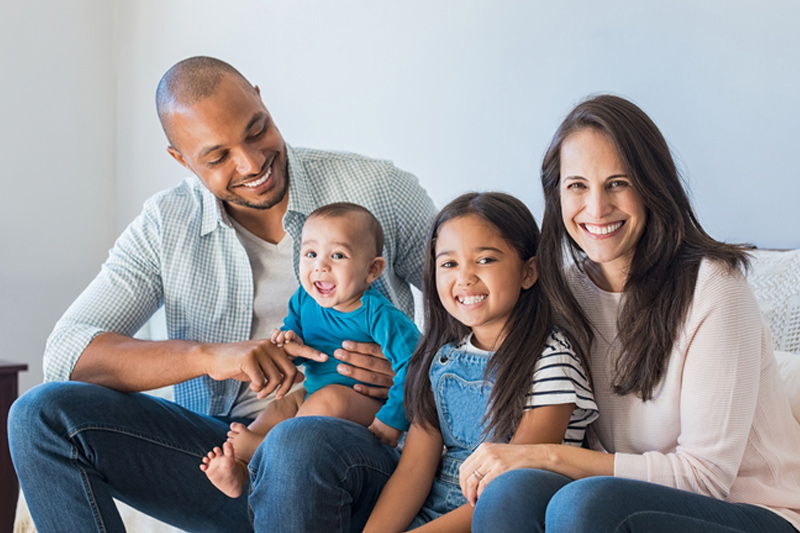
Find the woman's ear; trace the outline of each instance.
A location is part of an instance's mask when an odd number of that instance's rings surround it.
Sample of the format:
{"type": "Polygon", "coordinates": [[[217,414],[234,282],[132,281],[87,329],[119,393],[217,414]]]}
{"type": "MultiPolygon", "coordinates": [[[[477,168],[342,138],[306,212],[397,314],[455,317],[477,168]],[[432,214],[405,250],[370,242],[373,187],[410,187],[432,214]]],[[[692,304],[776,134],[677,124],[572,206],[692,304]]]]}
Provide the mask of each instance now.
{"type": "Polygon", "coordinates": [[[532,257],[527,261],[526,261],[523,267],[523,271],[522,288],[526,290],[530,288],[535,284],[538,279],[538,270],[537,266],[536,257],[532,257]]]}
{"type": "Polygon", "coordinates": [[[368,270],[367,279],[367,283],[370,284],[376,280],[380,275],[383,271],[386,265],[386,260],[382,257],[378,256],[373,259],[370,264],[368,270]]]}

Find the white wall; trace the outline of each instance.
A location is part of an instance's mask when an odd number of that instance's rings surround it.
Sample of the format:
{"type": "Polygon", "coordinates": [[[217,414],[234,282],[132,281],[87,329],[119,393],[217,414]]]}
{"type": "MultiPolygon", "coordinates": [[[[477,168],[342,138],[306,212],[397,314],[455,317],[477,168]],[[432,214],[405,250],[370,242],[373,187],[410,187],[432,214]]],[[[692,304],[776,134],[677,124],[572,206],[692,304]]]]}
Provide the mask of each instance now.
{"type": "Polygon", "coordinates": [[[59,316],[97,272],[116,233],[114,225],[114,80],[112,66],[114,55],[110,24],[114,11],[103,0],[37,1],[15,2],[0,0],[0,157],[0,179],[2,183],[2,207],[0,217],[0,359],[26,362],[31,370],[21,375],[22,391],[42,381],[41,357],[45,340],[59,316]]]}
{"type": "Polygon", "coordinates": [[[389,159],[417,174],[439,206],[466,189],[504,189],[521,197],[541,216],[538,165],[556,125],[576,101],[590,93],[609,91],[631,98],[655,119],[672,145],[683,168],[702,222],[714,237],[772,247],[800,247],[800,156],[796,147],[800,138],[800,3],[793,0],[712,2],[675,1],[662,4],[628,1],[586,2],[371,0],[233,0],[49,1],[15,6],[0,25],[3,60],[29,77],[32,87],[1,87],[5,101],[19,102],[9,129],[3,120],[3,148],[17,169],[4,178],[14,198],[6,227],[25,218],[28,225],[20,234],[3,233],[1,352],[25,353],[37,364],[46,333],[74,295],[94,275],[112,238],[137,214],[145,197],[176,183],[187,173],[168,157],[154,108],[154,89],[162,73],[177,60],[198,53],[229,60],[258,86],[286,139],[294,145],[349,150],[389,159]],[[10,290],[38,295],[24,322],[8,304],[10,290]],[[35,200],[36,216],[28,215],[21,198],[35,200]],[[55,114],[59,124],[42,135],[40,125],[52,123],[55,114]],[[81,72],[63,67],[80,57],[81,72]],[[116,76],[116,88],[97,88],[116,76]],[[18,251],[10,263],[5,260],[6,250],[18,251]],[[35,160],[36,190],[29,177],[35,160]],[[45,21],[36,16],[47,5],[45,21]]]}

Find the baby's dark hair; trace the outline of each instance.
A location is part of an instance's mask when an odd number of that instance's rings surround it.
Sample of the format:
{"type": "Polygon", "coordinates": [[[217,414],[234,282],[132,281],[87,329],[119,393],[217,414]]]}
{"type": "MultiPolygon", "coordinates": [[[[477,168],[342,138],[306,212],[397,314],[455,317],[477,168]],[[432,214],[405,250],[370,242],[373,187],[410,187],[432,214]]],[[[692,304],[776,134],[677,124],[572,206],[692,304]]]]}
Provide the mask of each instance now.
{"type": "Polygon", "coordinates": [[[318,208],[308,215],[307,219],[316,218],[340,218],[350,215],[357,215],[359,222],[363,227],[363,234],[371,236],[375,247],[375,257],[382,256],[384,240],[384,234],[380,223],[370,210],[358,204],[347,202],[334,202],[336,203],[327,204],[318,208]]]}
{"type": "MultiPolygon", "coordinates": [[[[469,215],[477,215],[497,229],[503,238],[519,255],[521,261],[527,261],[536,256],[539,244],[539,229],[532,215],[524,203],[510,195],[498,192],[472,192],[461,195],[443,208],[435,218],[428,237],[423,280],[423,302],[425,322],[425,331],[410,362],[405,387],[406,414],[409,420],[427,427],[440,428],[428,370],[438,350],[446,344],[458,342],[468,334],[470,329],[451,316],[444,308],[438,296],[436,285],[436,241],[440,227],[449,220],[469,215]]],[[[545,297],[538,282],[529,289],[520,289],[519,299],[504,327],[505,339],[489,361],[486,370],[486,379],[494,382],[487,409],[488,432],[493,440],[504,441],[512,436],[523,414],[526,395],[530,391],[535,364],[543,350],[552,326],[552,315],[549,299],[545,297]]]]}

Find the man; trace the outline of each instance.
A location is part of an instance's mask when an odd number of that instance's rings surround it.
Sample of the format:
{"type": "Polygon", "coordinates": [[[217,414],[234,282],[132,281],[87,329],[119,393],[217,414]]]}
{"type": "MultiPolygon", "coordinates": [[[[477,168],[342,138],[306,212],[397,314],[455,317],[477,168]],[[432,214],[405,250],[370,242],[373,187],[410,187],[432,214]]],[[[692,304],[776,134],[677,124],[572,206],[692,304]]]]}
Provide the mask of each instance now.
{"type": "MultiPolygon", "coordinates": [[[[415,178],[386,162],[350,155],[287,147],[255,87],[230,65],[212,58],[196,57],[179,62],[164,75],[157,90],[157,110],[169,143],[168,153],[195,175],[177,187],[150,198],[141,214],[118,239],[99,275],[64,314],[48,340],[44,364],[47,383],[31,390],[14,405],[9,420],[12,457],[38,531],[123,531],[112,496],[178,527],[194,531],[249,531],[246,496],[230,500],[216,490],[198,468],[203,455],[224,439],[231,421],[250,421],[271,395],[283,396],[300,377],[287,355],[322,360],[328,357],[307,347],[277,348],[269,342],[269,332],[285,317],[289,297],[296,289],[299,234],[306,215],[321,205],[344,200],[362,204],[378,217],[387,235],[384,252],[388,268],[373,285],[409,315],[413,308],[408,282],[420,285],[425,236],[434,206],[415,178]],[[131,337],[162,304],[165,308],[169,341],[146,341],[131,337]],[[175,403],[131,393],[175,384],[175,403]]],[[[384,398],[391,381],[391,368],[375,345],[350,343],[333,355],[347,362],[338,371],[375,386],[356,385],[359,393],[384,398]]],[[[367,432],[349,431],[338,439],[344,447],[362,449],[390,472],[397,455],[367,432]]],[[[253,509],[256,519],[270,520],[257,508],[253,509]]],[[[354,468],[369,469],[369,459],[354,468]]],[[[381,488],[383,477],[369,486],[381,488]]],[[[320,462],[311,468],[332,468],[320,462]]]]}

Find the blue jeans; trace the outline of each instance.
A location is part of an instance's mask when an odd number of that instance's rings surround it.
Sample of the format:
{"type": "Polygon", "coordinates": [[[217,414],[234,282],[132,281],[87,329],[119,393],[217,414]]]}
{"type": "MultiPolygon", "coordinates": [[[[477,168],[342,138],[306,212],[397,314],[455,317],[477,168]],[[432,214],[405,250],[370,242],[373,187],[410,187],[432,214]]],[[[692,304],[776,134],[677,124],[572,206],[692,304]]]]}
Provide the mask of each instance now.
{"type": "MultiPolygon", "coordinates": [[[[247,512],[247,495],[232,500],[218,491],[198,468],[204,453],[225,440],[230,421],[196,414],[171,402],[140,394],[126,394],[98,386],[74,382],[43,384],[27,392],[13,404],[9,417],[9,436],[11,453],[29,508],[40,533],[71,531],[121,532],[125,530],[112,500],[112,496],[148,514],[187,531],[233,532],[254,530],[247,512]]],[[[398,461],[397,451],[379,442],[364,426],[336,419],[311,417],[289,420],[273,429],[250,463],[252,517],[257,531],[360,531],[398,461]]]]}
{"type": "Polygon", "coordinates": [[[316,532],[334,533],[362,531],[383,487],[395,469],[399,456],[396,450],[382,443],[363,426],[349,421],[325,417],[302,417],[287,420],[273,427],[249,464],[252,488],[250,499],[255,531],[316,532]]]}
{"type": "Polygon", "coordinates": [[[125,394],[104,387],[76,382],[60,382],[39,385],[20,397],[13,405],[9,414],[9,438],[11,455],[32,516],[40,533],[72,531],[123,532],[124,528],[113,501],[112,496],[163,521],[189,531],[253,531],[248,517],[246,495],[233,500],[219,492],[199,469],[202,456],[225,440],[230,420],[199,415],[168,401],[141,394],[125,394]]]}
{"type": "Polygon", "coordinates": [[[797,533],[790,523],[773,512],[755,505],[730,503],[710,497],[642,481],[608,477],[596,477],[573,481],[561,475],[541,470],[523,469],[508,472],[498,477],[489,484],[480,497],[474,511],[472,532],[497,531],[520,531],[558,533],[631,533],[636,532],[659,533],[691,532],[726,533],[742,532],[765,533],[797,533]]]}

